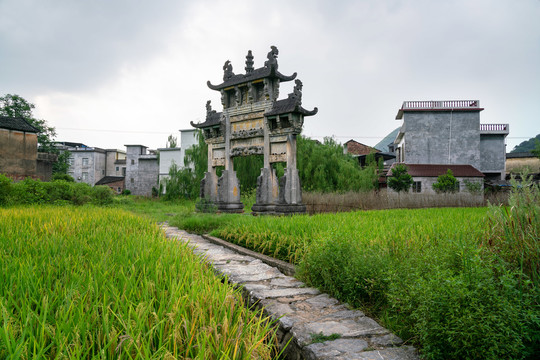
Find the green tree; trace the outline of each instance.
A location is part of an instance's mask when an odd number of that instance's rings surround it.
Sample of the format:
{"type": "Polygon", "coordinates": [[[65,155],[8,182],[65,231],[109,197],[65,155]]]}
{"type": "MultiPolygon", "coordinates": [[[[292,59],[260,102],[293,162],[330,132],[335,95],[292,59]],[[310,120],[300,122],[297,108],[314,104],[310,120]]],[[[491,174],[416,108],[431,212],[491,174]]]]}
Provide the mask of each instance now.
{"type": "Polygon", "coordinates": [[[34,118],[32,111],[36,106],[18,95],[11,94],[7,94],[0,98],[0,115],[10,117],[19,117],[23,118],[34,127],[38,129],[38,148],[40,152],[58,153],[58,151],[54,145],[54,138],[56,135],[56,131],[54,127],[50,127],[45,120],[34,118]]]}
{"type": "Polygon", "coordinates": [[[388,186],[395,191],[399,193],[402,192],[408,192],[413,182],[412,175],[408,174],[406,166],[403,164],[398,164],[392,168],[392,176],[388,178],[388,186]]]}
{"type": "Polygon", "coordinates": [[[204,136],[200,130],[196,134],[198,143],[187,149],[185,149],[184,166],[193,168],[194,173],[197,181],[202,180],[208,168],[208,147],[204,140],[204,136]]]}
{"type": "Polygon", "coordinates": [[[326,137],[322,143],[302,136],[298,136],[297,141],[297,162],[299,174],[303,189],[309,191],[331,192],[335,191],[339,192],[354,191],[367,191],[376,188],[378,181],[377,167],[374,158],[365,169],[361,169],[357,160],[348,154],[344,154],[342,145],[338,144],[333,138],[326,137]]]}
{"type": "Polygon", "coordinates": [[[540,141],[537,139],[535,139],[535,148],[532,150],[531,151],[533,154],[539,158],[540,158],[540,141]]]}
{"type": "Polygon", "coordinates": [[[169,170],[169,177],[164,180],[165,189],[166,193],[162,197],[167,200],[172,200],[188,198],[195,198],[198,194],[199,185],[195,179],[195,175],[190,168],[178,168],[177,164],[173,161],[169,170]]]}
{"type": "Polygon", "coordinates": [[[70,166],[69,161],[70,155],[71,157],[71,152],[67,151],[59,152],[58,155],[57,162],[53,163],[52,169],[52,173],[55,174],[67,174],[70,166]]]}
{"type": "Polygon", "coordinates": [[[448,169],[446,174],[438,176],[437,180],[432,186],[434,190],[438,193],[446,193],[450,192],[451,193],[455,192],[459,190],[459,182],[453,175],[452,170],[448,169]]]}

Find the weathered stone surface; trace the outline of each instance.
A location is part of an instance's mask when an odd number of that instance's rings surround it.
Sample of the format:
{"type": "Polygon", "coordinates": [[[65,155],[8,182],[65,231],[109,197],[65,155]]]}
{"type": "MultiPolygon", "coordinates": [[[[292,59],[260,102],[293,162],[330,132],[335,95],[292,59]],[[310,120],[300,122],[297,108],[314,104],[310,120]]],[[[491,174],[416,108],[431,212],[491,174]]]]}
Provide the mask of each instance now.
{"type": "Polygon", "coordinates": [[[349,309],[347,305],[341,303],[316,289],[307,287],[301,282],[292,277],[284,275],[274,267],[270,266],[256,258],[257,254],[250,252],[251,256],[239,254],[227,247],[207,241],[201,237],[163,225],[166,235],[170,238],[188,243],[204,260],[213,265],[216,272],[227,277],[229,282],[243,289],[244,294],[250,305],[260,307],[279,324],[278,339],[280,346],[288,345],[284,352],[285,359],[342,359],[415,360],[419,358],[414,348],[407,346],[400,346],[403,341],[360,311],[349,309]],[[324,336],[339,335],[340,339],[313,344],[313,334],[320,334],[324,336]]]}
{"type": "Polygon", "coordinates": [[[403,340],[397,336],[393,334],[388,334],[380,336],[375,336],[370,338],[370,343],[377,348],[379,347],[400,346],[403,342],[403,340]]]}
{"type": "Polygon", "coordinates": [[[363,352],[369,345],[365,340],[357,339],[336,339],[338,340],[328,341],[321,343],[317,343],[306,346],[307,359],[320,359],[353,358],[352,356],[363,352]]]}
{"type": "Polygon", "coordinates": [[[314,288],[276,288],[278,289],[273,289],[258,291],[254,294],[262,299],[271,298],[276,298],[293,296],[306,294],[310,294],[315,295],[320,294],[320,291],[314,288]]]}

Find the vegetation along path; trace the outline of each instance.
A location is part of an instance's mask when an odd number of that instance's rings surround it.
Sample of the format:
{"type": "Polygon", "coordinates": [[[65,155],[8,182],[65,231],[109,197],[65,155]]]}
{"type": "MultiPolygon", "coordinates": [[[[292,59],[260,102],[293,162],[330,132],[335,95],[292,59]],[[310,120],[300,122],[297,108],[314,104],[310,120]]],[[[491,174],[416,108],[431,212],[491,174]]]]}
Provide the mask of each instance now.
{"type": "Polygon", "coordinates": [[[210,241],[198,235],[194,235],[167,225],[163,225],[167,238],[174,238],[189,244],[197,254],[202,255],[214,268],[219,273],[228,277],[229,282],[243,287],[244,296],[248,298],[249,304],[261,307],[279,323],[278,340],[281,349],[286,348],[284,353],[287,359],[357,359],[406,360],[419,359],[416,350],[411,346],[404,345],[401,339],[358,310],[351,310],[347,306],[313,288],[308,287],[293,277],[285,275],[275,267],[267,264],[255,257],[239,253],[231,249],[210,241]]]}

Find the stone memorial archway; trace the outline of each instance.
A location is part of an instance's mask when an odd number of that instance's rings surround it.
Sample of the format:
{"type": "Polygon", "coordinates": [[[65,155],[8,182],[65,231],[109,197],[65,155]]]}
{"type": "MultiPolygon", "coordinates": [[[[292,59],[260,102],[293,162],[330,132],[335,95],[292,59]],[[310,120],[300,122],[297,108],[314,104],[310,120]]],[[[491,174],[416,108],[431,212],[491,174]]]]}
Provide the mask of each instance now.
{"type": "Polygon", "coordinates": [[[222,112],[213,111],[209,100],[206,105],[206,120],[202,123],[190,123],[193,127],[201,129],[208,147],[208,170],[201,184],[201,196],[218,206],[218,210],[226,212],[243,212],[243,205],[240,200],[240,191],[239,182],[233,167],[233,158],[237,156],[264,155],[264,165],[257,180],[256,201],[252,208],[253,213],[303,213],[306,209],[302,202],[301,186],[296,165],[296,138],[301,132],[305,116],[316,115],[317,107],[310,112],[302,107],[302,82],[296,78],[297,74],[286,76],[279,72],[277,63],[278,49],[272,46],[263,67],[254,69],[251,49],[246,57],[245,74],[234,74],[230,61],[226,61],[223,67],[224,73],[223,82],[217,86],[207,82],[208,87],[221,93],[222,112]],[[295,81],[294,91],[285,99],[278,100],[280,82],[295,81]],[[278,180],[276,173],[271,164],[278,162],[287,162],[284,176],[278,180]],[[217,178],[216,169],[221,165],[225,168],[221,177],[217,178]]]}

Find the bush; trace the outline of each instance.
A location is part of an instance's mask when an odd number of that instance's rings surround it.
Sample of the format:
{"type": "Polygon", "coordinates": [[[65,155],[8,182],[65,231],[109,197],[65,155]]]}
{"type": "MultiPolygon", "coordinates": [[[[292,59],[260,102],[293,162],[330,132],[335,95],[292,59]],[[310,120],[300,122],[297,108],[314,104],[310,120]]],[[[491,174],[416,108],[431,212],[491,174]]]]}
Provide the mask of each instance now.
{"type": "Polygon", "coordinates": [[[91,195],[92,191],[92,189],[88,184],[84,183],[74,183],[73,186],[73,194],[71,200],[74,205],[83,205],[90,202],[92,199],[91,195]]]}
{"type": "Polygon", "coordinates": [[[413,182],[413,179],[411,175],[407,173],[407,167],[403,164],[397,164],[392,170],[392,176],[388,178],[388,187],[395,191],[399,193],[402,192],[408,192],[413,182]]]}
{"type": "Polygon", "coordinates": [[[40,180],[35,180],[31,178],[27,178],[22,181],[13,184],[13,194],[14,198],[12,202],[22,204],[41,204],[47,202],[48,194],[46,189],[46,185],[40,180]]]}
{"type": "Polygon", "coordinates": [[[12,182],[11,178],[8,177],[3,174],[0,173],[0,206],[9,204],[10,198],[12,191],[12,182]]]}
{"type": "Polygon", "coordinates": [[[57,174],[53,174],[52,179],[54,181],[62,180],[64,181],[71,182],[75,182],[73,177],[67,174],[61,173],[55,173],[57,174]]]}
{"type": "Polygon", "coordinates": [[[534,309],[534,301],[532,295],[520,296],[518,282],[519,273],[507,273],[495,279],[489,267],[481,264],[479,258],[473,256],[473,264],[466,271],[456,272],[451,269],[444,269],[438,266],[431,269],[417,269],[410,273],[401,271],[396,277],[407,277],[406,281],[392,280],[389,295],[390,305],[399,315],[400,326],[407,328],[422,346],[422,354],[424,359],[512,359],[523,358],[526,353],[527,337],[533,334],[535,315],[526,309],[534,309]]]}
{"type": "Polygon", "coordinates": [[[94,186],[92,190],[93,203],[97,205],[108,205],[112,203],[113,201],[114,196],[114,192],[109,186],[103,185],[94,186]]]}
{"type": "Polygon", "coordinates": [[[525,173],[521,175],[522,180],[519,184],[513,176],[511,180],[512,187],[507,207],[489,205],[490,212],[488,220],[487,229],[483,242],[484,247],[494,253],[513,269],[520,269],[532,280],[536,287],[540,289],[540,186],[532,181],[532,177],[525,173]]]}
{"type": "Polygon", "coordinates": [[[437,181],[431,187],[438,193],[449,193],[447,192],[453,193],[459,190],[459,183],[453,175],[452,170],[448,169],[446,174],[438,176],[437,181]]]}

